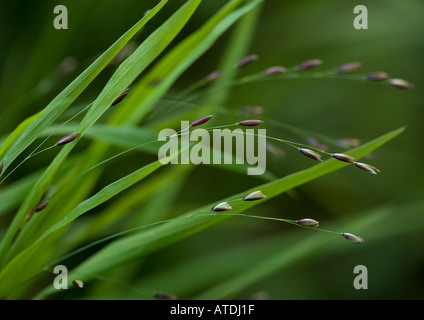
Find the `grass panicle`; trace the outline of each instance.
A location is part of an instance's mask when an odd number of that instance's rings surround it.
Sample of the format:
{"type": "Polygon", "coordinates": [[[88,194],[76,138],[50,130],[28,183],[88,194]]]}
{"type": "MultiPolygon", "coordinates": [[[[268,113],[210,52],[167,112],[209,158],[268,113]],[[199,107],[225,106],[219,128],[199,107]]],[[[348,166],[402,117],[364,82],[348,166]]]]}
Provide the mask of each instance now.
{"type": "Polygon", "coordinates": [[[265,121],[259,120],[244,120],[239,122],[238,121],[238,125],[242,126],[246,126],[250,127],[253,126],[257,126],[263,123],[265,121]]]}
{"type": "Polygon", "coordinates": [[[79,132],[75,132],[75,133],[70,134],[62,138],[56,142],[56,145],[61,146],[71,142],[74,141],[79,134],[79,132]]]}
{"type": "Polygon", "coordinates": [[[198,126],[207,122],[214,116],[212,115],[209,115],[205,116],[194,121],[190,124],[190,127],[193,127],[198,126]]]}

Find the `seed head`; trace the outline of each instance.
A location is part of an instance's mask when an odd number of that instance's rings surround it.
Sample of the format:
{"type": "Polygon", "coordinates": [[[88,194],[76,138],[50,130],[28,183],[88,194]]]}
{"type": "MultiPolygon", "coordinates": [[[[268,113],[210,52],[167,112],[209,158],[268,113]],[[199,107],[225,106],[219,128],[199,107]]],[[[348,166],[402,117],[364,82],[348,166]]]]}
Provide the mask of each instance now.
{"type": "Polygon", "coordinates": [[[200,125],[210,120],[213,116],[214,115],[210,115],[203,117],[196,120],[191,123],[190,126],[192,127],[200,125]]]}
{"type": "Polygon", "coordinates": [[[366,79],[370,81],[380,81],[387,80],[389,77],[387,73],[378,71],[377,72],[373,72],[366,74],[366,79]]]}
{"type": "Polygon", "coordinates": [[[340,73],[345,73],[354,71],[361,67],[361,63],[359,62],[353,62],[349,63],[343,64],[337,67],[337,71],[340,73]]]}
{"type": "Polygon", "coordinates": [[[258,56],[255,54],[251,54],[253,55],[249,55],[243,58],[237,63],[237,67],[240,68],[241,68],[249,64],[250,64],[255,61],[258,60],[258,56]]]}
{"type": "Polygon", "coordinates": [[[304,62],[298,65],[298,69],[302,70],[314,68],[322,64],[322,61],[318,59],[313,59],[304,62]]]}
{"type": "Polygon", "coordinates": [[[84,287],[84,282],[80,280],[75,280],[72,282],[75,287],[82,288],[84,287]]]}
{"type": "Polygon", "coordinates": [[[241,114],[246,115],[259,115],[263,114],[264,110],[262,106],[244,106],[240,111],[241,114]]]}
{"type": "Polygon", "coordinates": [[[356,166],[362,170],[363,170],[370,173],[377,175],[380,171],[375,167],[368,164],[356,162],[354,162],[355,166],[356,166]]]}
{"type": "Polygon", "coordinates": [[[222,71],[218,70],[215,71],[209,74],[203,79],[205,83],[208,83],[214,80],[222,75],[222,71]]]}
{"type": "Polygon", "coordinates": [[[286,72],[286,68],[282,66],[273,66],[264,70],[263,73],[266,76],[274,75],[276,74],[280,74],[286,72]]]}
{"type": "Polygon", "coordinates": [[[165,293],[157,292],[153,295],[158,299],[169,300],[175,300],[178,298],[174,295],[165,293]]]}
{"type": "Polygon", "coordinates": [[[121,94],[112,104],[112,106],[116,105],[117,104],[123,100],[127,95],[129,90],[129,88],[128,88],[124,90],[121,94]]]}
{"type": "Polygon", "coordinates": [[[405,80],[401,79],[389,79],[388,82],[390,85],[396,87],[400,89],[410,89],[414,87],[415,86],[411,83],[405,80]]]}
{"type": "Polygon", "coordinates": [[[364,239],[360,237],[350,233],[342,233],[342,236],[349,241],[358,244],[362,244],[364,241],[364,239]]]}
{"type": "Polygon", "coordinates": [[[299,151],[306,156],[310,158],[321,162],[322,161],[320,154],[312,150],[304,148],[300,148],[299,151]]]}
{"type": "Polygon", "coordinates": [[[356,160],[352,157],[345,154],[339,153],[335,153],[331,155],[333,156],[332,157],[340,161],[351,163],[354,163],[355,161],[356,160]]]}
{"type": "Polygon", "coordinates": [[[317,227],[319,226],[319,222],[313,219],[307,218],[303,218],[305,219],[297,220],[296,222],[297,224],[305,226],[313,227],[317,227]]]}
{"type": "Polygon", "coordinates": [[[56,144],[57,145],[63,145],[73,141],[73,140],[78,136],[79,132],[75,132],[75,133],[70,134],[60,139],[56,144]]]}
{"type": "Polygon", "coordinates": [[[34,210],[36,212],[38,212],[42,210],[46,207],[49,202],[50,201],[43,201],[45,202],[41,202],[34,210]]]}
{"type": "Polygon", "coordinates": [[[246,120],[238,122],[239,125],[244,126],[256,126],[264,122],[260,120],[246,120]]]}
{"type": "Polygon", "coordinates": [[[218,212],[227,211],[232,209],[232,208],[227,202],[223,202],[213,207],[212,210],[218,212]]]}
{"type": "Polygon", "coordinates": [[[266,196],[260,191],[256,191],[252,192],[243,197],[242,200],[247,201],[251,201],[258,200],[266,198],[266,196]]]}

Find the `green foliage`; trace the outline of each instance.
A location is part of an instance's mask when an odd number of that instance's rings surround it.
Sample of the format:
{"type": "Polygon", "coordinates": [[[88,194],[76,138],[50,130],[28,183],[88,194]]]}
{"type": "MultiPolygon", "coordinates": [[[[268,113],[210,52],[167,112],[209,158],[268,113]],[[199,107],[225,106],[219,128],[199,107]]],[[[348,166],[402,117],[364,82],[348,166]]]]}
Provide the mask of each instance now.
{"type": "MultiPolygon", "coordinates": [[[[0,161],[3,165],[0,190],[0,297],[11,299],[45,299],[50,297],[92,299],[153,299],[155,292],[168,292],[187,299],[215,299],[248,298],[257,291],[269,290],[271,299],[292,298],[275,283],[299,281],[299,290],[293,290],[293,298],[339,298],[327,292],[321,297],[322,284],[301,286],[311,274],[290,269],[306,269],[305,265],[345,257],[353,266],[361,263],[352,258],[377,256],[385,243],[396,246],[398,238],[412,241],[422,233],[422,219],[418,217],[423,203],[395,198],[396,186],[391,172],[402,169],[394,143],[381,147],[406,130],[393,121],[382,129],[360,131],[368,122],[363,109],[349,119],[335,112],[321,112],[311,108],[311,114],[291,110],[286,104],[287,116],[304,120],[300,126],[291,124],[282,113],[279,99],[287,95],[290,103],[311,103],[324,108],[316,97],[329,101],[329,94],[311,79],[334,84],[330,91],[338,102],[351,94],[339,83],[347,79],[346,86],[370,95],[372,90],[397,90],[384,81],[378,87],[366,81],[363,74],[340,73],[336,69],[300,70],[296,67],[304,56],[286,62],[293,65],[280,75],[264,76],[263,71],[235,67],[238,61],[266,38],[272,40],[257,63],[263,68],[280,63],[272,50],[280,30],[258,40],[256,31],[268,27],[265,17],[272,16],[270,4],[261,0],[237,0],[208,3],[196,0],[170,2],[163,0],[141,18],[143,10],[137,10],[138,22],[110,46],[94,60],[81,51],[91,63],[85,70],[79,66],[77,76],[54,97],[53,92],[33,94],[25,88],[36,72],[31,70],[18,86],[28,95],[16,103],[16,110],[26,110],[12,132],[1,130],[0,161]],[[246,165],[163,165],[157,158],[159,129],[178,126],[181,120],[194,120],[207,114],[214,114],[210,128],[252,118],[263,119],[269,141],[284,148],[285,158],[268,159],[266,172],[261,177],[246,176],[246,165]],[[84,290],[59,292],[51,286],[55,264],[69,265],[69,287],[76,278],[85,282],[84,290]],[[357,160],[375,153],[376,157],[370,161],[383,172],[376,176],[361,171],[352,164],[331,158],[332,153],[339,150],[357,160]],[[262,99],[271,106],[263,115],[244,115],[239,112],[241,105],[261,103],[262,99]],[[343,136],[356,133],[369,142],[353,147],[342,146],[333,136],[343,136]],[[293,149],[307,147],[323,154],[323,162],[314,162],[293,149]],[[365,238],[364,245],[356,246],[342,238],[339,232],[352,232],[365,238]],[[319,228],[286,225],[301,218],[320,219],[319,228]],[[208,84],[202,80],[214,67],[222,71],[222,76],[208,84]],[[54,145],[58,139],[74,132],[80,132],[75,140],[63,146],[54,145]],[[258,189],[267,197],[254,201],[242,201],[243,196],[258,189]],[[211,207],[226,201],[233,207],[229,212],[213,212],[211,207]],[[353,126],[345,132],[342,127],[331,128],[332,118],[353,126]],[[124,50],[137,41],[141,42],[127,57],[119,59],[124,50]],[[322,151],[320,145],[311,145],[311,136],[326,143],[330,149],[322,151]],[[128,96],[117,105],[111,105],[128,87],[128,96]],[[41,211],[35,213],[36,206],[47,199],[49,204],[41,211]],[[38,100],[47,99],[36,113],[32,107],[38,100]],[[293,273],[291,280],[280,275],[283,270],[293,273]],[[292,81],[305,84],[301,88],[288,82],[292,81]],[[400,213],[413,222],[407,225],[400,213]],[[379,193],[379,186],[391,194],[379,193]],[[294,141],[286,140],[288,134],[294,141]]],[[[291,38],[286,50],[308,47],[306,43],[291,38]]],[[[351,292],[352,269],[349,264],[348,274],[337,278],[329,288],[348,278],[351,292]]],[[[335,65],[343,63],[324,51],[319,53],[335,65]]],[[[94,41],[97,35],[87,31],[84,36],[94,41]]],[[[296,4],[290,10],[301,11],[302,5],[296,4]]],[[[382,291],[373,291],[370,297],[377,297],[382,291]]],[[[343,297],[358,297],[350,292],[343,297]]],[[[278,3],[276,10],[286,7],[278,3]]],[[[399,262],[399,268],[409,267],[399,262]]]]}

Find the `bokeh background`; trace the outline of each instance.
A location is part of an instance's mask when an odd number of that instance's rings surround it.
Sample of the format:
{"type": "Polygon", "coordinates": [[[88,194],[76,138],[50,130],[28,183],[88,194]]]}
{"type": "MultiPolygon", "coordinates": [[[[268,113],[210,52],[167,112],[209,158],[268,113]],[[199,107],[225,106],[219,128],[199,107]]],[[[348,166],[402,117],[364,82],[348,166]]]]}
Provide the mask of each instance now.
{"type": "MultiPolygon", "coordinates": [[[[233,88],[225,108],[236,110],[247,105],[264,106],[265,116],[336,139],[350,137],[365,142],[394,129],[408,125],[404,133],[372,154],[369,161],[381,170],[382,175],[374,176],[350,167],[318,179],[251,210],[252,214],[290,218],[312,217],[320,221],[322,227],[356,216],[371,215],[382,209],[390,211],[386,219],[362,235],[367,241],[361,246],[347,245],[336,249],[331,246],[321,248],[250,285],[234,298],[247,299],[258,292],[268,299],[422,299],[424,295],[424,219],[423,131],[424,3],[420,0],[376,0],[371,2],[326,0],[321,1],[307,0],[289,1],[265,0],[248,52],[259,55],[258,61],[241,71],[241,75],[259,71],[273,65],[293,66],[312,58],[323,59],[322,69],[334,67],[347,62],[358,61],[363,64],[359,72],[386,71],[390,76],[406,79],[414,83],[414,90],[406,90],[365,82],[334,79],[293,79],[246,84],[233,88]],[[369,30],[355,30],[353,26],[353,8],[358,4],[366,4],[369,16],[369,30]],[[369,290],[353,289],[353,267],[360,264],[367,266],[369,274],[369,290]]],[[[13,130],[24,118],[42,109],[75,77],[132,25],[154,4],[155,0],[105,0],[101,1],[83,0],[61,1],[69,10],[69,29],[60,31],[53,29],[53,11],[56,1],[28,1],[20,0],[0,4],[0,133],[2,137],[13,130]],[[58,72],[58,66],[68,56],[75,69],[62,77],[58,72]]],[[[212,286],[215,280],[214,264],[233,264],[243,243],[257,243],[256,254],[250,260],[238,261],[234,276],[267,255],[291,247],[290,241],[268,248],[266,239],[283,233],[293,235],[293,242],[312,233],[289,225],[247,219],[235,218],[218,224],[147,257],[135,278],[140,288],[159,288],[177,293],[184,298],[191,298],[204,289],[189,285],[196,281],[196,271],[203,277],[210,277],[212,286]],[[196,266],[191,261],[191,257],[198,257],[196,266]],[[180,270],[177,278],[170,270],[180,270]]],[[[212,167],[198,167],[181,181],[173,207],[168,209],[177,213],[202,205],[262,183],[262,179],[236,174],[212,167]]],[[[182,76],[173,89],[176,93],[216,68],[229,38],[228,32],[182,76]]],[[[311,166],[311,160],[301,156],[295,151],[281,146],[286,153],[283,159],[268,158],[268,170],[280,177],[311,166]]],[[[76,296],[71,292],[62,294],[61,298],[138,298],[137,294],[124,286],[101,283],[76,296]]],[[[173,44],[194,31],[227,2],[222,0],[204,0],[193,18],[173,44]]],[[[113,65],[103,72],[74,104],[93,101],[115,69],[113,65]]],[[[138,38],[139,42],[184,2],[175,0],[142,31],[138,38]]],[[[47,164],[50,159],[41,156],[22,167],[10,178],[10,183],[47,164]]],[[[267,127],[269,134],[302,142],[302,138],[273,127],[267,127]]],[[[0,217],[3,232],[13,215],[12,211],[0,217]]],[[[104,181],[121,176],[120,172],[115,170],[104,181]]],[[[136,166],[139,159],[135,156],[125,160],[136,166]]]]}

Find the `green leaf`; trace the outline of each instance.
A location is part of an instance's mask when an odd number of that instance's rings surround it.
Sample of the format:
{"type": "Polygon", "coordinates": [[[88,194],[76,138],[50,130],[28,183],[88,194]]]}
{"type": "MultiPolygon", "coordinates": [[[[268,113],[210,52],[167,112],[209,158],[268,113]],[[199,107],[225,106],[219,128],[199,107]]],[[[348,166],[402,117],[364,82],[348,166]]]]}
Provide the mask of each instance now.
{"type": "MultiPolygon", "coordinates": [[[[133,185],[141,180],[159,168],[163,165],[160,161],[156,161],[108,185],[91,197],[82,202],[63,219],[46,231],[39,239],[9,262],[2,270],[0,274],[0,282],[2,285],[0,288],[0,295],[6,295],[15,286],[31,277],[38,272],[43,260],[34,258],[38,251],[42,248],[44,244],[49,242],[52,236],[55,237],[55,231],[59,230],[85,213],[105,202],[119,193],[133,185]],[[16,272],[21,268],[25,269],[24,273],[16,272]],[[33,260],[33,264],[29,263],[33,260]]],[[[179,154],[179,153],[169,156],[169,159],[171,159],[179,154]]]]}
{"type": "MultiPolygon", "coordinates": [[[[27,212],[36,205],[40,198],[73,148],[89,129],[111,105],[113,102],[136,78],[166,47],[175,37],[187,22],[199,4],[201,0],[190,0],[183,6],[162,25],[156,30],[139,46],[135,52],[122,63],[108,82],[83,119],[78,129],[79,135],[73,142],[64,146],[37,182],[24,202],[2,241],[0,249],[0,261],[3,266],[10,255],[6,253],[14,235],[18,230],[24,219],[27,212]]],[[[153,14],[150,12],[145,18],[153,14]]],[[[37,127],[38,120],[34,122],[37,127]]],[[[154,11],[160,10],[156,8],[154,11]]]]}
{"type": "Polygon", "coordinates": [[[20,124],[17,128],[9,137],[0,149],[0,157],[4,160],[4,172],[16,158],[67,108],[85,89],[97,76],[132,37],[166,4],[168,0],[164,0],[155,7],[150,13],[145,16],[123,35],[110,47],[92,64],[70,84],[44,109],[40,112],[30,117],[20,124]]]}

